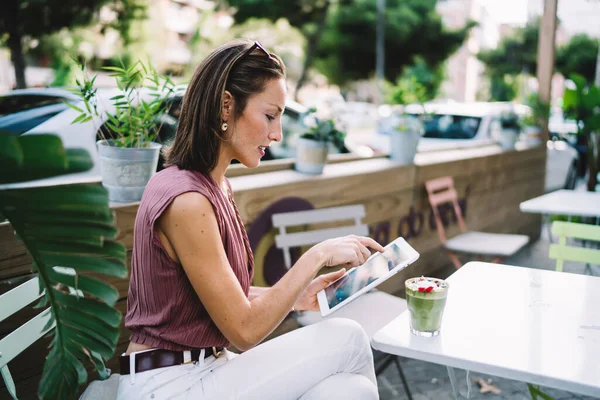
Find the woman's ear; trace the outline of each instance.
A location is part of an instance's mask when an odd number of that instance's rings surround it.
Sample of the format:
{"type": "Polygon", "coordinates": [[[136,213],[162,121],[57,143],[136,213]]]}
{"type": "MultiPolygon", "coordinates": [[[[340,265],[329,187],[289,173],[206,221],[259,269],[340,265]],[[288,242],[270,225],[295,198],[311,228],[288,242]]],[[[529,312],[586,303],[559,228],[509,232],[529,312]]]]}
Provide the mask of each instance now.
{"type": "Polygon", "coordinates": [[[223,98],[223,102],[222,106],[221,117],[222,121],[228,121],[228,120],[232,114],[233,116],[234,99],[230,92],[226,90],[224,93],[223,98]]]}

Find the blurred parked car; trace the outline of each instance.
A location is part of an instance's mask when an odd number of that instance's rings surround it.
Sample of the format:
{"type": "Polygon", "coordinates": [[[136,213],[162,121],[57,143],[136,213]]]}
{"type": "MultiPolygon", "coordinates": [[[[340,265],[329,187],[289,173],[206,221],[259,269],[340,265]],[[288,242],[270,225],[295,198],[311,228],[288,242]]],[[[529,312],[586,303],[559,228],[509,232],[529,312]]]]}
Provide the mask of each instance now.
{"type": "MultiPolygon", "coordinates": [[[[412,104],[404,107],[403,111],[408,114],[418,116],[422,119],[425,131],[418,148],[418,152],[454,148],[472,147],[495,143],[495,136],[501,134],[500,115],[510,109],[506,104],[478,103],[453,103],[438,103],[412,104]]],[[[388,145],[390,129],[394,125],[393,121],[396,117],[394,112],[390,116],[380,120],[378,133],[380,137],[376,137],[372,142],[372,146],[384,152],[388,145]],[[393,120],[391,122],[385,121],[389,119],[393,120]]]]}

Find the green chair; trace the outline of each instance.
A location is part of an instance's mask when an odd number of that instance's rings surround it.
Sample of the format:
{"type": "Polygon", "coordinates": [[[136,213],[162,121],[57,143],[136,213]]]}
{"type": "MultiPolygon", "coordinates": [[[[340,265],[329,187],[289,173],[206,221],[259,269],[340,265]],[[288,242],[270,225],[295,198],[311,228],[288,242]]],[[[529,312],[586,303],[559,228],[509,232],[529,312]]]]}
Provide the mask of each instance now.
{"type": "Polygon", "coordinates": [[[586,241],[593,241],[600,244],[600,226],[560,221],[555,221],[552,225],[552,233],[560,238],[557,244],[550,244],[549,257],[557,260],[556,271],[562,272],[564,261],[570,261],[586,263],[586,272],[592,272],[590,264],[600,265],[600,248],[591,248],[571,246],[567,245],[567,238],[580,239],[586,241]]]}

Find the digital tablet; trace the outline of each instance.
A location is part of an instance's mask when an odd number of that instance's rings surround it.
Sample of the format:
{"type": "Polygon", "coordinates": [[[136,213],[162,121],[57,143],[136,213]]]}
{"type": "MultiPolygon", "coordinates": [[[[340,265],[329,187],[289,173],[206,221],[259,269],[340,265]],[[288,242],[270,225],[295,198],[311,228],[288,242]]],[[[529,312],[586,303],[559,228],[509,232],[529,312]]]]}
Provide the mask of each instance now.
{"type": "Polygon", "coordinates": [[[417,260],[419,255],[401,236],[385,246],[385,252],[376,252],[363,264],[349,270],[341,277],[322,290],[317,294],[320,310],[323,317],[324,317],[337,310],[378,285],[417,260]]]}

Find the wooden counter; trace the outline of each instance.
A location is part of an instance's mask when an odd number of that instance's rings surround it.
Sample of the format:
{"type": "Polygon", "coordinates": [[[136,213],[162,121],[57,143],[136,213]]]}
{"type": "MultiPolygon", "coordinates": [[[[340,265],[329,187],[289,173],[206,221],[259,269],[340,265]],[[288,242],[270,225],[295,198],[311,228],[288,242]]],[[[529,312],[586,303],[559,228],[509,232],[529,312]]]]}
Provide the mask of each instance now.
{"type": "MultiPolygon", "coordinates": [[[[505,151],[494,145],[477,148],[423,153],[418,154],[413,165],[400,165],[380,155],[369,159],[341,156],[326,166],[323,175],[313,176],[296,173],[289,161],[267,162],[253,173],[238,166],[232,168],[228,173],[241,215],[247,228],[256,259],[255,284],[264,285],[284,273],[282,253],[274,247],[275,230],[269,225],[272,209],[292,211],[301,203],[303,207],[316,208],[354,204],[365,204],[366,216],[363,222],[369,225],[372,236],[384,245],[398,236],[403,236],[422,255],[416,263],[383,284],[380,288],[391,293],[400,292],[405,279],[411,276],[430,275],[451,264],[438,239],[424,186],[426,180],[447,175],[453,176],[465,215],[467,227],[472,230],[528,234],[533,241],[539,237],[542,217],[532,214],[524,214],[519,211],[519,203],[544,193],[546,151],[544,147],[505,151]]],[[[0,224],[0,294],[30,277],[31,261],[22,244],[16,241],[9,224],[0,224]]],[[[36,391],[47,342],[42,340],[9,364],[21,398],[31,398],[36,391]]],[[[133,226],[138,204],[112,204],[120,233],[118,239],[127,246],[129,262],[133,241],[133,226]]],[[[12,317],[0,325],[0,337],[6,334],[36,311],[27,310],[12,317]]],[[[120,299],[116,306],[121,312],[125,312],[128,283],[126,279],[107,279],[119,290],[120,299]]],[[[445,218],[448,225],[445,230],[450,238],[459,231],[450,211],[445,218]]],[[[123,328],[117,355],[124,350],[129,333],[123,328]]],[[[7,395],[6,389],[0,388],[0,399],[7,395]]],[[[117,367],[114,358],[109,365],[115,371],[117,367]]]]}

